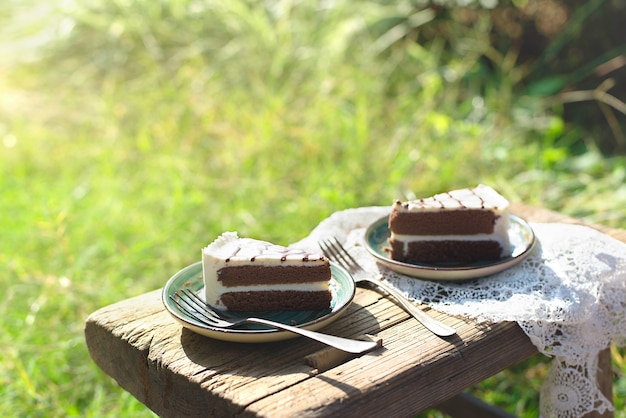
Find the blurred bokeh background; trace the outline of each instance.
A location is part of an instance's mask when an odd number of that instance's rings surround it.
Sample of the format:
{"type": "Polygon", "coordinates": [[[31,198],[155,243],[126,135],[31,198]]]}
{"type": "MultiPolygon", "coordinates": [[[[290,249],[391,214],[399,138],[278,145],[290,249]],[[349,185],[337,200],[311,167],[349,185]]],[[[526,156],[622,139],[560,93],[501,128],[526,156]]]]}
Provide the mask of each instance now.
{"type": "MultiPolygon", "coordinates": [[[[0,302],[0,410],[7,416],[152,416],[151,412],[122,390],[90,361],[82,334],[85,317],[99,307],[161,287],[174,272],[199,259],[201,248],[226,229],[285,245],[300,239],[332,212],[351,207],[390,204],[393,198],[423,196],[457,187],[490,184],[509,199],[556,210],[595,223],[626,229],[626,33],[623,28],[626,5],[622,0],[413,0],[319,1],[275,0],[3,0],[0,4],[0,277],[3,296],[0,302]]],[[[539,356],[472,389],[473,393],[521,417],[537,416],[538,390],[548,362],[539,356]]],[[[625,417],[626,386],[624,349],[612,348],[617,417],[625,417]]],[[[441,416],[431,410],[422,416],[441,416]]]]}

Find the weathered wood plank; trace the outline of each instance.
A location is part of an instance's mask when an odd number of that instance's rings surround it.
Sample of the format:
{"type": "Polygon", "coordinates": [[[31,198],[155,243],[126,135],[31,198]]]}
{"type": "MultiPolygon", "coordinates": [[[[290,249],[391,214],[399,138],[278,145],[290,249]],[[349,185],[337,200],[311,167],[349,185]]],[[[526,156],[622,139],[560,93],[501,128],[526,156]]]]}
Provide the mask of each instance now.
{"type": "MultiPolygon", "coordinates": [[[[314,376],[314,371],[304,363],[304,357],[322,348],[321,344],[305,339],[299,339],[267,344],[238,344],[214,340],[183,329],[164,311],[160,298],[160,289],[101,309],[88,316],[85,331],[87,344],[93,360],[108,374],[115,378],[120,385],[160,415],[173,410],[180,416],[191,416],[211,410],[232,415],[268,393],[268,388],[276,392],[314,376]]],[[[408,318],[402,310],[373,291],[360,289],[348,313],[352,320],[341,319],[325,332],[354,337],[366,333],[376,333],[382,327],[389,327],[408,318]],[[369,304],[374,312],[386,312],[377,318],[359,303],[369,304]]]]}
{"type": "Polygon", "coordinates": [[[385,342],[385,347],[376,357],[374,362],[367,358],[356,359],[321,374],[301,385],[267,397],[247,408],[257,416],[328,416],[340,414],[344,416],[407,416],[428,408],[499,371],[534,354],[536,350],[515,324],[507,323],[484,327],[476,327],[469,323],[456,322],[460,334],[450,340],[434,341],[416,321],[407,321],[379,334],[385,342]],[[306,410],[297,401],[303,392],[306,398],[318,399],[316,409],[306,410]],[[500,343],[494,346],[492,338],[496,338],[500,343]]]}
{"type": "MultiPolygon", "coordinates": [[[[437,370],[438,379],[422,379],[445,356],[458,357],[468,344],[478,350],[477,357],[482,363],[484,352],[477,343],[495,332],[494,328],[514,333],[522,342],[527,340],[515,324],[507,324],[486,328],[430,311],[459,330],[459,335],[448,341],[435,337],[390,301],[369,290],[359,289],[353,310],[356,321],[348,318],[352,312],[325,331],[342,335],[379,334],[385,341],[384,349],[352,360],[328,372],[317,375],[303,360],[305,356],[321,348],[320,344],[301,339],[269,344],[251,345],[216,341],[182,329],[160,307],[160,292],[156,291],[102,309],[89,316],[86,329],[87,341],[93,360],[123,387],[160,415],[195,416],[210,413],[214,416],[230,416],[251,413],[257,416],[280,416],[304,413],[312,399],[319,399],[315,413],[333,413],[347,403],[354,404],[355,411],[370,411],[378,402],[371,395],[377,379],[406,381],[407,391],[393,391],[390,395],[392,401],[402,400],[416,383],[422,382],[423,391],[432,393],[416,403],[403,403],[408,412],[421,405],[427,407],[449,395],[447,380],[472,366],[463,360],[461,369],[454,361],[449,369],[437,370]],[[153,313],[135,318],[129,304],[153,313]],[[343,382],[339,388],[327,382],[335,382],[343,382]],[[362,301],[372,303],[366,307],[358,304],[362,301]],[[303,404],[293,399],[305,399],[303,404]],[[119,314],[119,322],[113,319],[119,314]]],[[[472,372],[457,380],[460,390],[483,379],[485,367],[476,375],[472,372]]],[[[497,358],[506,358],[501,366],[497,360],[490,365],[502,369],[509,365],[509,352],[501,352],[497,358]]],[[[534,348],[528,345],[527,349],[532,355],[534,348]]],[[[474,356],[470,351],[462,356],[474,356]]]]}

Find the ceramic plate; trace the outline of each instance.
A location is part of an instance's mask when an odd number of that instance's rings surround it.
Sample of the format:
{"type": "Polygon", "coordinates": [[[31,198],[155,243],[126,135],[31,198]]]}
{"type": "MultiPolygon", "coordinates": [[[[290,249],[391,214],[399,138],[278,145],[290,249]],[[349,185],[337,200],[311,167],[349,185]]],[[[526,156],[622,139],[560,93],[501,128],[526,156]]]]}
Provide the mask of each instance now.
{"type": "MultiPolygon", "coordinates": [[[[169,279],[162,292],[162,299],[165,306],[172,316],[185,327],[200,334],[217,339],[236,342],[252,342],[257,343],[283,340],[298,337],[298,335],[285,331],[254,324],[231,329],[203,324],[180,310],[170,296],[177,297],[179,291],[186,288],[198,294],[204,301],[204,287],[201,262],[197,262],[181,270],[169,279]]],[[[253,316],[293,325],[310,330],[318,330],[336,320],[349,306],[355,296],[355,284],[349,273],[339,266],[331,262],[331,270],[332,276],[330,284],[332,295],[331,307],[327,310],[319,311],[250,312],[243,312],[233,313],[242,317],[253,316]]]]}
{"type": "Polygon", "coordinates": [[[490,275],[507,269],[521,262],[530,254],[535,242],[535,236],[533,231],[526,221],[514,215],[510,215],[509,237],[511,242],[512,255],[499,260],[466,264],[454,264],[450,263],[432,264],[408,263],[392,260],[385,249],[389,247],[387,241],[390,235],[388,227],[388,215],[370,225],[366,231],[365,240],[366,248],[380,262],[395,271],[409,276],[434,280],[453,281],[470,279],[490,275]]]}

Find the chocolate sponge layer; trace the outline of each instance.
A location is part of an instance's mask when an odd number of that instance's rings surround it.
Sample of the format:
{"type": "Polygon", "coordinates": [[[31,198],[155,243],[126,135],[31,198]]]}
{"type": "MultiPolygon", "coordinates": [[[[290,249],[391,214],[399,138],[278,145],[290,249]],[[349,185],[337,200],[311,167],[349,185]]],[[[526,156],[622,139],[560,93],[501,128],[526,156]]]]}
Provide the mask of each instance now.
{"type": "Polygon", "coordinates": [[[330,265],[308,266],[304,267],[300,266],[272,266],[244,265],[246,266],[226,267],[221,268],[218,272],[218,280],[226,287],[232,287],[250,285],[277,284],[306,283],[327,281],[331,278],[330,265]]]}
{"type": "Polygon", "coordinates": [[[221,296],[222,301],[229,311],[280,311],[303,310],[323,310],[329,308],[331,301],[331,291],[308,292],[290,291],[258,291],[256,292],[246,292],[226,293],[221,296]]]}
{"type": "Polygon", "coordinates": [[[415,213],[392,211],[389,218],[389,229],[396,234],[417,235],[458,235],[489,234],[493,232],[496,221],[499,216],[490,211],[466,209],[468,210],[446,211],[436,211],[419,213],[415,213]]]}

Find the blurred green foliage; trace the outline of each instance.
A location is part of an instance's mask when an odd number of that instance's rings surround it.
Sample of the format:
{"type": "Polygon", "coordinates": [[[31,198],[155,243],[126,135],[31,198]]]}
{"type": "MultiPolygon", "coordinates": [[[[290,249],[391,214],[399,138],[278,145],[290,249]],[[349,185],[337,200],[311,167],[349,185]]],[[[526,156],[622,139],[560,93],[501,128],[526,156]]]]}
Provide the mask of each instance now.
{"type": "MultiPolygon", "coordinates": [[[[563,99],[536,94],[538,83],[562,75],[544,64],[532,72],[512,44],[494,43],[494,13],[507,5],[452,9],[415,2],[344,1],[88,0],[7,0],[0,4],[0,175],[0,279],[5,292],[0,308],[3,320],[0,344],[0,410],[11,416],[152,416],[90,362],[82,334],[85,317],[98,307],[160,287],[174,272],[198,259],[200,248],[226,229],[286,245],[301,238],[333,211],[357,206],[390,204],[393,198],[420,196],[481,182],[491,184],[511,200],[540,205],[614,227],[626,227],[625,157],[606,154],[591,134],[595,128],[571,123],[563,99]]],[[[520,416],[536,416],[537,394],[546,362],[539,357],[474,389],[482,396],[520,416]]],[[[615,349],[616,394],[624,393],[624,351],[615,349]]],[[[565,51],[578,39],[568,34],[551,51],[565,51]]],[[[618,410],[624,410],[623,397],[616,396],[618,410]]],[[[543,86],[543,93],[559,90],[543,86]]],[[[519,11],[523,1],[511,5],[519,11]]]]}

